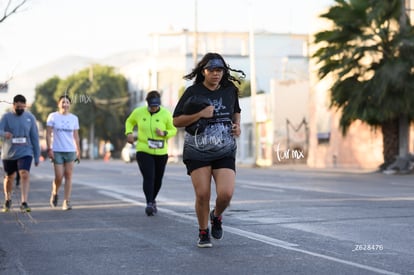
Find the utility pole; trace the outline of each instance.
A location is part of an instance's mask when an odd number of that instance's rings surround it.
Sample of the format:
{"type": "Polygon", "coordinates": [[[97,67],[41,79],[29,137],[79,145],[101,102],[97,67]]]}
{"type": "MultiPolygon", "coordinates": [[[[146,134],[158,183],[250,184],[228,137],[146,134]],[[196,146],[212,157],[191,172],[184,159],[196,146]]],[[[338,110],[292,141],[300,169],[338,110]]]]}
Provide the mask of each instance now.
{"type": "Polygon", "coordinates": [[[198,65],[197,64],[198,58],[198,1],[196,0],[194,0],[194,43],[193,54],[193,58],[194,66],[198,65]]]}
{"type": "MultiPolygon", "coordinates": [[[[408,145],[409,137],[409,122],[408,118],[406,114],[400,114],[398,121],[398,128],[399,134],[398,132],[399,151],[398,155],[396,159],[392,164],[387,167],[387,170],[392,170],[397,169],[402,172],[407,172],[409,168],[409,143],[408,145]]],[[[401,12],[399,20],[400,30],[401,33],[405,33],[407,30],[407,16],[406,14],[407,10],[410,10],[409,6],[410,0],[400,0],[401,6],[401,12]]]]}
{"type": "Polygon", "coordinates": [[[248,5],[250,18],[249,29],[249,47],[250,69],[250,73],[251,101],[252,123],[252,130],[254,146],[253,154],[254,165],[258,167],[258,163],[260,152],[260,145],[258,131],[257,122],[256,93],[257,95],[256,73],[255,50],[254,24],[253,19],[253,4],[250,0],[248,5]]]}
{"type": "MultiPolygon", "coordinates": [[[[95,145],[94,147],[95,132],[95,128],[94,124],[95,118],[95,104],[96,103],[92,102],[92,110],[91,114],[92,118],[89,131],[89,138],[90,142],[89,147],[89,158],[90,160],[94,160],[94,151],[95,145]]],[[[93,65],[90,65],[89,72],[89,80],[92,88],[94,76],[93,73],[93,65]]]]}

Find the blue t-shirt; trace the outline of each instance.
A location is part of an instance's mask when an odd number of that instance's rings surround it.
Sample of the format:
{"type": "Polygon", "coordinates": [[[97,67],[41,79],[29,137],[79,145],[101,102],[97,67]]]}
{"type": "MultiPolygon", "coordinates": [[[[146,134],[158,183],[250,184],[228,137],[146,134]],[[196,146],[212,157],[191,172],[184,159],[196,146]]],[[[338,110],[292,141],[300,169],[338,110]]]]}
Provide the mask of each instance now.
{"type": "Polygon", "coordinates": [[[25,111],[22,115],[18,116],[13,112],[9,112],[3,115],[0,121],[0,134],[3,138],[2,154],[1,156],[3,160],[15,160],[27,156],[33,156],[35,163],[39,163],[40,151],[38,130],[35,117],[29,112],[25,111]],[[14,136],[10,139],[5,139],[4,136],[5,132],[10,132],[14,136]]]}

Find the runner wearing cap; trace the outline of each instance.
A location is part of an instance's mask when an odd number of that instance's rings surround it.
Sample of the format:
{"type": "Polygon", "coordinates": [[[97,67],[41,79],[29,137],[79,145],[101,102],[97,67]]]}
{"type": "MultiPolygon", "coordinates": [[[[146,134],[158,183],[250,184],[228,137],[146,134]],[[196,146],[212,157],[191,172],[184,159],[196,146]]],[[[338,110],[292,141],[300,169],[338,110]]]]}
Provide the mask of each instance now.
{"type": "Polygon", "coordinates": [[[146,97],[147,105],[134,109],[125,122],[125,133],[127,137],[127,142],[133,144],[134,140],[133,129],[137,127],[136,159],[143,178],[143,189],[146,199],[146,205],[145,212],[148,216],[152,216],[157,213],[157,209],[156,198],[161,188],[164,173],[168,158],[168,139],[176,135],[177,131],[172,122],[172,115],[167,109],[161,106],[161,97],[159,91],[150,91],[146,97]]]}

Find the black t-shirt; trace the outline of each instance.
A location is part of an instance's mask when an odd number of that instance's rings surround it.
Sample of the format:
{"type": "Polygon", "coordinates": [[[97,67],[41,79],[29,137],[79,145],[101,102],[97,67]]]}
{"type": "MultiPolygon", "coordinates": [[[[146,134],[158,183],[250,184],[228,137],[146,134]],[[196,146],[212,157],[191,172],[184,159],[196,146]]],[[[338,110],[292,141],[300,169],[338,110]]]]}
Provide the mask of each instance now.
{"type": "Polygon", "coordinates": [[[202,134],[191,135],[186,133],[184,142],[183,159],[186,160],[192,159],[197,160],[204,160],[209,161],[229,156],[235,157],[236,149],[236,142],[231,133],[232,122],[233,114],[241,112],[238,98],[237,89],[233,84],[225,87],[220,87],[218,90],[212,91],[206,88],[201,82],[192,86],[188,87],[179,101],[173,113],[173,118],[184,114],[183,108],[186,101],[193,95],[198,95],[206,97],[215,108],[213,118],[207,119],[208,123],[202,134]]]}

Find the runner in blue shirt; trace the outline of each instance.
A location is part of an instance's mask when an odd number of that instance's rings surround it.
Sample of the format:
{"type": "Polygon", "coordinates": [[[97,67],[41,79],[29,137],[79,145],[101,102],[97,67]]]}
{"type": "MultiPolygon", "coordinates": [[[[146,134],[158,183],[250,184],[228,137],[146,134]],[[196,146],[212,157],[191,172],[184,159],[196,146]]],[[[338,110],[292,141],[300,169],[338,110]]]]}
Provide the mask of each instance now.
{"type": "Polygon", "coordinates": [[[39,165],[40,151],[38,130],[35,117],[29,112],[25,111],[26,105],[26,98],[22,95],[16,95],[13,100],[13,110],[3,115],[0,121],[0,136],[3,140],[2,152],[1,156],[5,173],[4,182],[4,186],[5,202],[3,208],[3,212],[8,212],[11,208],[12,200],[11,202],[12,189],[16,173],[19,173],[21,189],[21,205],[20,207],[23,212],[29,212],[32,210],[28,205],[28,198],[30,183],[30,172],[31,164],[34,158],[35,166],[39,165]]]}

